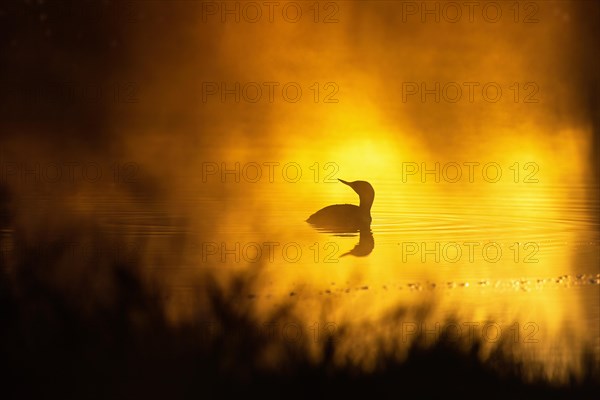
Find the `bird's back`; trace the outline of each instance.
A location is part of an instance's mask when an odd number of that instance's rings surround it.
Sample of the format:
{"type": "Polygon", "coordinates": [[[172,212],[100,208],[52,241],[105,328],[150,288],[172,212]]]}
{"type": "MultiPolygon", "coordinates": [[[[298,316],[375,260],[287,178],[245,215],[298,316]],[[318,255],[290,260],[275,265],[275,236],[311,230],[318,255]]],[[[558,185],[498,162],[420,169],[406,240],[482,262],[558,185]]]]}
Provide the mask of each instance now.
{"type": "Polygon", "coordinates": [[[369,224],[371,219],[369,213],[365,214],[358,206],[349,204],[342,204],[338,205],[331,205],[324,208],[311,215],[306,222],[307,222],[317,227],[335,229],[345,229],[354,231],[359,229],[366,224],[369,224]]]}

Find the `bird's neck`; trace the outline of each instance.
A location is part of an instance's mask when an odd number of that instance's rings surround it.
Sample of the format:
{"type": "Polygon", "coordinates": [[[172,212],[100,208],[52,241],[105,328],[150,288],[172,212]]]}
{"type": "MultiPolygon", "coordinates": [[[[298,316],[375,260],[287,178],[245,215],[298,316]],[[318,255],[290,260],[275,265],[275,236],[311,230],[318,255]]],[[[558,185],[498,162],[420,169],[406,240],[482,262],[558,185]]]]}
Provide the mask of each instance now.
{"type": "Polygon", "coordinates": [[[369,213],[373,202],[371,199],[371,201],[362,199],[360,199],[359,207],[360,209],[361,210],[367,213],[369,213]]]}

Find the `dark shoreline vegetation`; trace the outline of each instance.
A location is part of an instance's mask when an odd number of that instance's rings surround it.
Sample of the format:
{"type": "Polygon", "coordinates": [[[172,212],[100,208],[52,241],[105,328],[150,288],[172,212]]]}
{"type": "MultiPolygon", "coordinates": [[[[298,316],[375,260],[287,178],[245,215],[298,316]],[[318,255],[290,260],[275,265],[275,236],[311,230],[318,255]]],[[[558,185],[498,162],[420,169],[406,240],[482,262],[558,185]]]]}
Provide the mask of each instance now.
{"type": "MultiPolygon", "coordinates": [[[[139,275],[140,261],[135,259],[117,260],[100,252],[76,265],[65,261],[68,237],[81,239],[91,235],[94,246],[107,248],[115,245],[87,226],[77,225],[59,240],[47,240],[44,253],[32,251],[32,243],[16,235],[14,259],[9,261],[3,254],[0,279],[0,332],[4,398],[125,398],[166,398],[256,394],[263,397],[280,396],[304,398],[355,395],[379,398],[459,396],[485,398],[597,398],[600,393],[599,368],[592,357],[582,360],[586,376],[571,378],[568,384],[556,385],[541,378],[525,379],[524,365],[511,357],[510,343],[500,343],[485,361],[477,355],[482,343],[456,343],[442,336],[436,344],[424,346],[422,338],[415,340],[405,357],[399,360],[397,350],[379,344],[372,349],[377,363],[369,372],[348,362],[342,365],[333,361],[338,341],[325,339],[317,343],[321,356],[317,361],[310,356],[306,342],[290,342],[277,335],[268,337],[258,327],[252,306],[246,295],[252,288],[252,278],[243,276],[233,279],[227,288],[211,280],[203,299],[206,305],[194,321],[175,326],[166,319],[159,289],[143,283],[139,275]],[[268,367],[260,362],[269,351],[276,351],[278,362],[268,367]],[[205,323],[208,319],[218,328],[208,336],[205,323]]],[[[292,303],[282,306],[269,317],[271,322],[295,320],[292,303]]],[[[391,317],[401,319],[410,312],[402,308],[391,317]]],[[[425,310],[410,311],[411,316],[426,318],[425,310]]],[[[343,339],[345,330],[343,326],[336,331],[343,339]]]]}

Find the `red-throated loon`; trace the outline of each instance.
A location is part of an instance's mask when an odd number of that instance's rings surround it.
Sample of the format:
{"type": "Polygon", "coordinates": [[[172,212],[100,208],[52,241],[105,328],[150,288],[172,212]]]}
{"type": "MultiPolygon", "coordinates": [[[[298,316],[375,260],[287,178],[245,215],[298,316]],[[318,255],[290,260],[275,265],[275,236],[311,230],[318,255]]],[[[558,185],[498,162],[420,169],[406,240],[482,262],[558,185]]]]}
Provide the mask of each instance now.
{"type": "Polygon", "coordinates": [[[367,181],[360,181],[348,182],[341,179],[337,179],[341,182],[351,187],[359,196],[360,201],[359,206],[348,204],[330,205],[318,211],[309,217],[306,221],[307,222],[318,228],[338,230],[355,231],[370,228],[371,219],[370,210],[374,200],[374,189],[367,181]]]}

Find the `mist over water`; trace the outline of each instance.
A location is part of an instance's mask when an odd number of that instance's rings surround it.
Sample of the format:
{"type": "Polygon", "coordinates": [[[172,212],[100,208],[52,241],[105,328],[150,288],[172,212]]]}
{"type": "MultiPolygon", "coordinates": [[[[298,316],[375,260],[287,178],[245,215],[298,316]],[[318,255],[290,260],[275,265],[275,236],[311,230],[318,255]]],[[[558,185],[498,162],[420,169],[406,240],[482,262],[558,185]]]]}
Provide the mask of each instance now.
{"type": "MultiPolygon", "coordinates": [[[[499,2],[502,18],[463,9],[455,22],[444,2],[282,2],[288,12],[300,6],[302,17],[290,23],[290,15],[264,9],[256,22],[249,22],[243,2],[132,2],[129,6],[105,5],[98,17],[71,3],[7,7],[3,26],[0,222],[6,292],[17,293],[23,282],[42,282],[91,319],[99,309],[119,308],[124,301],[112,264],[121,266],[140,284],[140,291],[158,298],[167,333],[201,322],[227,331],[219,311],[230,307],[261,330],[282,307],[286,311],[274,332],[278,340],[301,337],[311,361],[331,359],[334,366],[374,372],[383,358],[410,360],[411,346],[425,338],[429,345],[454,333],[454,344],[480,343],[478,358],[492,362],[499,348],[520,365],[523,379],[541,378],[558,385],[590,374],[583,359],[600,360],[598,215],[598,52],[594,52],[599,6],[589,2],[499,2]],[[358,195],[337,180],[367,180],[376,190],[370,227],[373,243],[362,258],[346,254],[371,236],[365,232],[322,233],[305,222],[309,215],[328,204],[358,204],[358,195]],[[321,338],[339,337],[334,355],[328,355],[321,338]],[[440,12],[438,23],[434,14],[421,14],[424,3],[440,12]],[[214,298],[223,299],[223,309],[214,309],[214,298]]],[[[278,347],[266,346],[257,363],[273,367],[290,357],[278,347]]],[[[133,310],[123,318],[139,322],[133,310]]]]}

